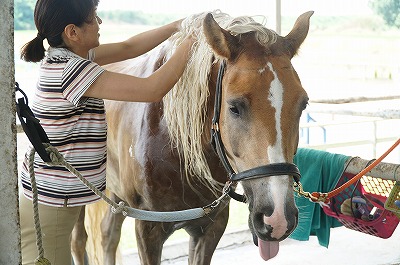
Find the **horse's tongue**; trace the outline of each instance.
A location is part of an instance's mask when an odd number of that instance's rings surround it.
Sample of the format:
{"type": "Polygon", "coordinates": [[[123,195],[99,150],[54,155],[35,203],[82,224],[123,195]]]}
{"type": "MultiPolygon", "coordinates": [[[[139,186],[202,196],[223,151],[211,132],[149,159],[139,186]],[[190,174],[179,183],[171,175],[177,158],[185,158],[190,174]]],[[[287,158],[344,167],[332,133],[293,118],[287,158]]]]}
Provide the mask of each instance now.
{"type": "Polygon", "coordinates": [[[258,239],[258,244],[260,256],[266,261],[274,257],[278,254],[279,250],[279,242],[275,241],[264,241],[260,239],[258,239]]]}

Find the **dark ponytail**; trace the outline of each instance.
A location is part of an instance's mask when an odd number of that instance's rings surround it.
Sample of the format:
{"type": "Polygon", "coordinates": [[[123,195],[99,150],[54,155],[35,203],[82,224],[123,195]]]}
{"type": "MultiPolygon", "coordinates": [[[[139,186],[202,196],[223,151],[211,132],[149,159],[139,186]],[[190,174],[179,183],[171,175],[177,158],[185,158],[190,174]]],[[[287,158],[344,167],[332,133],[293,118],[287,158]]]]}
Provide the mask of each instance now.
{"type": "Polygon", "coordinates": [[[28,62],[39,62],[44,58],[45,54],[45,49],[43,43],[44,38],[38,32],[38,35],[32,40],[24,45],[21,50],[21,59],[28,62]]]}
{"type": "Polygon", "coordinates": [[[34,13],[34,20],[38,32],[37,36],[21,48],[21,58],[28,62],[39,62],[45,57],[45,49],[43,44],[43,40],[46,39],[51,47],[61,47],[63,44],[62,34],[66,26],[70,24],[73,24],[79,27],[93,18],[93,14],[98,4],[99,0],[37,0],[34,13]]]}

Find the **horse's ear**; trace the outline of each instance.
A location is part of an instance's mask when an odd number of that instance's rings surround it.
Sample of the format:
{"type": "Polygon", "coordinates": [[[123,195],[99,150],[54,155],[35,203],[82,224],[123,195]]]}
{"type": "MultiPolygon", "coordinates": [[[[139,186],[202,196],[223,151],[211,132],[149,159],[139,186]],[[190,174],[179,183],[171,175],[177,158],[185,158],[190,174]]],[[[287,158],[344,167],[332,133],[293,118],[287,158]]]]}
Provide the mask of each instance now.
{"type": "Polygon", "coordinates": [[[204,33],[208,44],[209,44],[216,54],[229,60],[233,60],[237,53],[238,45],[238,40],[226,30],[220,27],[213,17],[211,13],[209,13],[204,17],[203,27],[204,33]]]}
{"type": "Polygon", "coordinates": [[[289,56],[292,57],[296,54],[300,46],[303,42],[308,34],[310,21],[310,17],[313,15],[314,11],[308,11],[298,17],[294,25],[292,30],[290,32],[286,37],[284,37],[285,42],[287,45],[289,56]]]}

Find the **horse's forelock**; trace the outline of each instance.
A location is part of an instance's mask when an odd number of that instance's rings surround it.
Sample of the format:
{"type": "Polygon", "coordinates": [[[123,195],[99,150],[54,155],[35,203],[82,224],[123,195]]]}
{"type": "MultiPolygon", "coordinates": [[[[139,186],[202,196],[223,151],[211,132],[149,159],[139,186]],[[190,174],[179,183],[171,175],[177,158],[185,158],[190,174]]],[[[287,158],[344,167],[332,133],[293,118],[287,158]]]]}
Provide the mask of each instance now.
{"type": "Polygon", "coordinates": [[[255,32],[256,40],[261,44],[266,47],[276,42],[277,38],[277,33],[271,30],[266,28],[265,25],[259,23],[255,21],[252,17],[248,17],[242,16],[243,17],[238,17],[232,20],[232,22],[225,28],[230,31],[232,35],[238,35],[249,32],[255,32]]]}
{"type": "MultiPolygon", "coordinates": [[[[188,35],[193,34],[197,40],[192,48],[191,57],[187,65],[185,72],[175,86],[163,99],[164,107],[164,118],[167,124],[171,140],[171,144],[177,148],[180,156],[183,160],[188,181],[190,183],[189,175],[199,176],[198,179],[208,185],[213,192],[219,186],[212,177],[203,151],[202,134],[207,132],[203,131],[206,114],[206,107],[209,94],[208,85],[208,80],[214,56],[213,52],[207,43],[203,32],[202,23],[206,13],[201,13],[189,17],[184,20],[182,24],[182,30],[174,34],[169,40],[172,46],[177,47],[188,35]]],[[[277,38],[276,33],[266,28],[262,24],[255,22],[253,18],[244,16],[233,18],[226,14],[219,11],[214,11],[213,16],[220,26],[228,30],[234,35],[238,35],[248,32],[256,32],[256,37],[259,43],[265,46],[269,45],[275,42],[277,38]]],[[[171,48],[167,58],[174,52],[175,48],[171,48]]]]}

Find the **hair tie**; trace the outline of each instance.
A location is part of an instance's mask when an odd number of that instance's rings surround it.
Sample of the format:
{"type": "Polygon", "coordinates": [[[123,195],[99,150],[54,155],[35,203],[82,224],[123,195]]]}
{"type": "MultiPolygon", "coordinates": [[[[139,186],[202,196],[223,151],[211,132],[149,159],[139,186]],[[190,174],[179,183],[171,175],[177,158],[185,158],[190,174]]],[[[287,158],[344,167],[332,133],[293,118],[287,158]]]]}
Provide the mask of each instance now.
{"type": "Polygon", "coordinates": [[[39,38],[42,42],[45,38],[43,35],[38,32],[37,34],[37,38],[39,38]]]}

